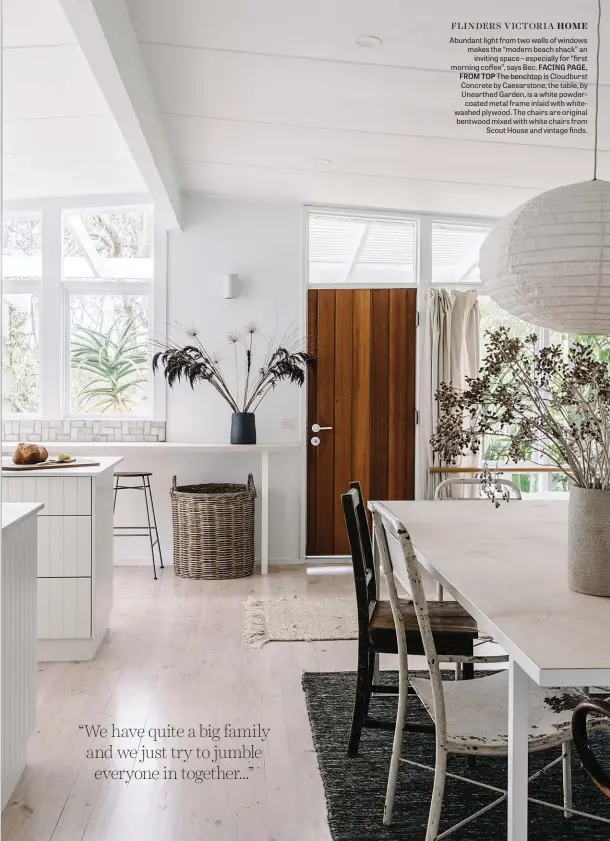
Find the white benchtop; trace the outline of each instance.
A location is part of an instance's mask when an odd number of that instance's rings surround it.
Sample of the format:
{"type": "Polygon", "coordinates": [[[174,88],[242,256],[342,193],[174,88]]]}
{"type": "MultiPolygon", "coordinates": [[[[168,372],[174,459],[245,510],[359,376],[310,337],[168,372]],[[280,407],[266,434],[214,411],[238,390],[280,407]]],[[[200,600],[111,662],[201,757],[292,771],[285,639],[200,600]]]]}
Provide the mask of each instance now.
{"type": "Polygon", "coordinates": [[[42,503],[2,503],[1,509],[2,511],[2,531],[16,524],[30,516],[39,512],[44,507],[42,503]]]}
{"type": "MultiPolygon", "coordinates": [[[[68,476],[96,476],[114,467],[123,461],[123,458],[119,456],[111,457],[96,457],[92,460],[100,461],[98,466],[81,466],[54,468],[41,468],[34,470],[25,470],[21,471],[9,470],[2,470],[2,477],[31,477],[35,478],[46,477],[56,477],[60,478],[68,476]]],[[[3,459],[3,465],[7,460],[3,459]]]]}
{"type": "MultiPolygon", "coordinates": [[[[150,442],[136,442],[122,441],[112,442],[56,441],[54,442],[36,442],[39,446],[43,446],[51,452],[61,451],[72,452],[95,451],[95,450],[124,452],[141,450],[148,452],[156,451],[163,452],[241,453],[286,452],[295,452],[301,449],[301,443],[259,443],[252,445],[235,445],[228,443],[150,442]]],[[[3,442],[2,447],[3,452],[12,452],[16,447],[16,442],[3,442]]]]}

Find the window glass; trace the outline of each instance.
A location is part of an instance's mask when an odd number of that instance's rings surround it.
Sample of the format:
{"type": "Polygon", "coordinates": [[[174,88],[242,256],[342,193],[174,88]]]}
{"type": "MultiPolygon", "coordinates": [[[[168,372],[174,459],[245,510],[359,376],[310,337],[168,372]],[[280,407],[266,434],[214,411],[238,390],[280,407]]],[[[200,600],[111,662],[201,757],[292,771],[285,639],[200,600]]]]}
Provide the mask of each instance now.
{"type": "Polygon", "coordinates": [[[65,280],[153,280],[153,222],[152,213],[147,207],[132,210],[96,212],[66,211],[63,215],[63,275],[65,280]]]}
{"type": "Polygon", "coordinates": [[[14,293],[4,293],[2,304],[2,404],[3,414],[37,414],[40,410],[39,356],[39,296],[34,294],[14,293]]]}
{"type": "Polygon", "coordinates": [[[480,282],[479,269],[479,250],[491,228],[487,227],[452,223],[434,222],[432,226],[432,282],[451,284],[471,284],[480,282]]]}
{"type": "Polygon", "coordinates": [[[36,285],[41,282],[42,274],[42,237],[41,220],[38,215],[26,216],[5,217],[3,221],[3,241],[2,274],[5,285],[36,285]]]}
{"type": "Polygon", "coordinates": [[[72,413],[101,413],[109,415],[130,415],[141,416],[149,414],[150,376],[148,333],[148,307],[146,298],[126,295],[90,295],[70,294],[70,403],[72,413]]]}
{"type": "Polygon", "coordinates": [[[415,222],[410,220],[391,220],[373,217],[355,217],[324,214],[310,214],[308,235],[309,245],[309,283],[314,284],[361,284],[365,285],[388,284],[410,284],[415,282],[415,222]]]}

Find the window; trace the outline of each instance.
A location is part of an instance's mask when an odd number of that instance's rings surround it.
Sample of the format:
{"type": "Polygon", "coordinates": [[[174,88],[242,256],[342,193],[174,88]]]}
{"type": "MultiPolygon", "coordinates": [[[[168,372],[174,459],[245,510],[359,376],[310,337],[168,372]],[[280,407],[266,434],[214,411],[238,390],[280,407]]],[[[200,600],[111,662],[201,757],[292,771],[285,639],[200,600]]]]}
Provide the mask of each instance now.
{"type": "Polygon", "coordinates": [[[40,410],[40,392],[39,369],[40,352],[39,333],[39,310],[42,276],[42,232],[40,215],[5,217],[3,225],[3,293],[2,308],[3,330],[2,357],[3,414],[26,415],[37,415],[40,410]]]}
{"type": "Polygon", "coordinates": [[[89,211],[48,208],[38,215],[5,217],[3,227],[3,412],[8,418],[29,415],[57,420],[68,416],[152,418],[152,398],[149,336],[153,302],[153,216],[148,207],[121,207],[89,211]],[[47,244],[43,253],[43,237],[47,244]]]}
{"type": "Polygon", "coordinates": [[[414,220],[388,218],[381,216],[348,216],[310,213],[309,218],[309,283],[334,285],[349,284],[361,284],[365,286],[388,285],[407,285],[415,283],[416,224],[414,220]]]}
{"type": "Polygon", "coordinates": [[[92,414],[150,416],[149,311],[148,298],[152,290],[153,268],[153,232],[152,215],[148,209],[138,208],[108,212],[65,211],[63,215],[63,286],[68,299],[69,350],[67,355],[70,361],[66,385],[66,405],[70,415],[92,414]]]}
{"type": "Polygon", "coordinates": [[[445,284],[465,284],[470,285],[480,282],[479,270],[478,265],[480,248],[491,228],[487,227],[454,223],[432,222],[432,281],[445,284]]]}

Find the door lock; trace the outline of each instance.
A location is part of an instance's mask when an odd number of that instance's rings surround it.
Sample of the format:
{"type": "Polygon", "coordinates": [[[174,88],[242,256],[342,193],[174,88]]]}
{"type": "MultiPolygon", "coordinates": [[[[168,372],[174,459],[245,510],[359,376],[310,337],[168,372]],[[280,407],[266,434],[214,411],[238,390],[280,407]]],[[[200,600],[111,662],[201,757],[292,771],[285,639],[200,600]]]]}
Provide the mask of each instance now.
{"type": "Polygon", "coordinates": [[[319,437],[315,436],[311,438],[311,442],[312,446],[316,447],[320,445],[321,441],[319,437]]]}

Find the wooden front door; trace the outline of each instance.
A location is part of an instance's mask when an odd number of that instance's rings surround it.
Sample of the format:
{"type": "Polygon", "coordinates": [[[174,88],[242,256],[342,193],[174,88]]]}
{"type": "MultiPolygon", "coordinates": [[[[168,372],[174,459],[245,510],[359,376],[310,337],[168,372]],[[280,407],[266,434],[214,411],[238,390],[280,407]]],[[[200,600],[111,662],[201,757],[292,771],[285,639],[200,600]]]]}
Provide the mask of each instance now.
{"type": "Polygon", "coordinates": [[[416,290],[412,289],[309,290],[308,299],[308,322],[309,350],[317,357],[308,379],[307,552],[308,556],[329,556],[350,554],[340,498],[354,479],[361,483],[365,499],[412,499],[414,495],[415,426],[416,290]],[[312,432],[313,424],[332,429],[312,432]],[[317,447],[311,443],[315,435],[321,440],[317,447]]]}

